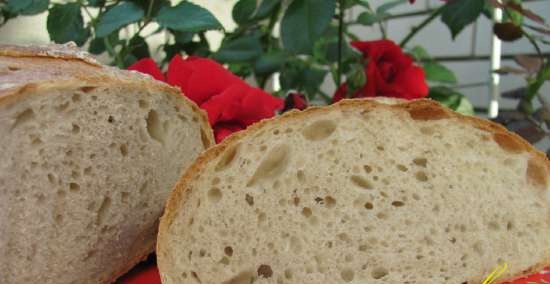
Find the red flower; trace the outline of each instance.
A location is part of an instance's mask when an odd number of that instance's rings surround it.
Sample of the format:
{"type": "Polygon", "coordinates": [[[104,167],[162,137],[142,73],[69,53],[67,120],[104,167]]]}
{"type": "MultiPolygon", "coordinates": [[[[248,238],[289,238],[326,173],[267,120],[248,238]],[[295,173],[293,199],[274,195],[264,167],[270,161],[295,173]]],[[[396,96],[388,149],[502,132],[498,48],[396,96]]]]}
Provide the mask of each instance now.
{"type": "Polygon", "coordinates": [[[290,92],[286,97],[284,101],[284,107],[282,111],[283,113],[285,112],[293,109],[304,110],[308,105],[306,97],[302,94],[295,92],[290,92]]]}
{"type": "MultiPolygon", "coordinates": [[[[411,57],[403,53],[400,47],[390,40],[379,40],[366,42],[360,41],[351,42],[352,46],[359,50],[363,55],[367,63],[364,70],[367,78],[367,82],[365,86],[355,92],[351,97],[368,97],[383,96],[407,99],[413,99],[425,97],[428,93],[428,87],[425,80],[424,71],[419,67],[414,65],[411,57]]],[[[333,102],[341,100],[347,93],[347,84],[345,83],[338,88],[333,97],[333,102]]]]}
{"type": "Polygon", "coordinates": [[[250,86],[238,77],[228,71],[215,61],[206,58],[190,57],[184,59],[176,54],[169,63],[166,80],[152,59],[148,58],[142,59],[127,69],[134,70],[149,74],[157,79],[179,87],[184,94],[207,112],[209,121],[214,130],[216,141],[219,142],[232,133],[241,130],[262,119],[272,117],[276,111],[283,107],[283,99],[276,98],[261,90],[250,86]]]}

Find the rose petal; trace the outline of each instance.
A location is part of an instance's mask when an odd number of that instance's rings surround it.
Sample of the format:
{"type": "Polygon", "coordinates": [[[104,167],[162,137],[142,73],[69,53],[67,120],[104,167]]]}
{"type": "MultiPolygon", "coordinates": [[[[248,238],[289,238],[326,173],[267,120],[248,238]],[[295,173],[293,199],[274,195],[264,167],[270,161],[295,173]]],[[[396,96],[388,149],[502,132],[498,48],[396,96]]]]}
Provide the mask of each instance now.
{"type": "Polygon", "coordinates": [[[171,61],[168,68],[167,77],[168,84],[179,86],[184,94],[196,103],[200,105],[211,97],[220,93],[228,87],[234,84],[243,81],[228,71],[221,65],[211,59],[196,57],[190,57],[183,59],[177,54],[171,61]]]}
{"type": "Polygon", "coordinates": [[[232,134],[239,131],[244,129],[243,127],[237,124],[231,123],[219,123],[213,127],[216,141],[216,143],[219,143],[232,134]]]}
{"type": "Polygon", "coordinates": [[[139,60],[132,65],[127,68],[128,70],[132,70],[151,75],[151,76],[157,80],[161,81],[165,81],[165,80],[164,76],[159,68],[153,59],[149,58],[144,58],[139,60]]]}

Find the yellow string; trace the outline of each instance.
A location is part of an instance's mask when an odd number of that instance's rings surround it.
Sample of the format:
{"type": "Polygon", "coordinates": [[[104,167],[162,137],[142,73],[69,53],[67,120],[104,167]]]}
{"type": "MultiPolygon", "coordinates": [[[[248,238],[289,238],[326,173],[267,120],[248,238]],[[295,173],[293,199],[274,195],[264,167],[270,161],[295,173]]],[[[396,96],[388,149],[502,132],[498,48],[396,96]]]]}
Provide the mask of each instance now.
{"type": "Polygon", "coordinates": [[[484,284],[491,284],[499,278],[502,274],[506,272],[507,268],[507,263],[502,263],[504,264],[499,264],[496,269],[492,271],[490,275],[481,283],[484,284]]]}

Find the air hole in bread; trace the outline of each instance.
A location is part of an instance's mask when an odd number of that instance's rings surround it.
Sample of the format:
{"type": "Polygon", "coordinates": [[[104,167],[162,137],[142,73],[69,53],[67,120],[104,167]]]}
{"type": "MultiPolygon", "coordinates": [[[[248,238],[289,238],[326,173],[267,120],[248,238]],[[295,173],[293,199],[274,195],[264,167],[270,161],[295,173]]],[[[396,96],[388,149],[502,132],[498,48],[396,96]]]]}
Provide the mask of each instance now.
{"type": "Polygon", "coordinates": [[[245,199],[248,205],[253,206],[254,204],[254,199],[251,195],[247,194],[245,195],[245,199]]]}
{"type": "Polygon", "coordinates": [[[235,159],[237,155],[239,147],[239,143],[235,145],[230,147],[225,150],[215,167],[216,172],[217,171],[221,171],[229,167],[231,164],[235,159]]]}
{"type": "Polygon", "coordinates": [[[14,122],[12,125],[11,130],[15,129],[15,128],[24,124],[34,119],[35,118],[35,114],[32,108],[29,108],[21,112],[15,117],[14,122]]]}
{"type": "Polygon", "coordinates": [[[191,271],[191,275],[198,283],[202,283],[198,275],[195,271],[191,271]]]}
{"type": "Polygon", "coordinates": [[[369,202],[366,202],[364,205],[364,207],[368,210],[372,210],[374,208],[373,203],[369,202]]]}
{"type": "Polygon", "coordinates": [[[307,218],[311,217],[312,213],[312,210],[310,208],[306,207],[305,206],[302,210],[302,215],[306,217],[307,218]]]}
{"type": "Polygon", "coordinates": [[[120,150],[121,155],[123,156],[127,156],[128,154],[128,148],[127,144],[121,144],[119,148],[120,150]]]}
{"type": "Polygon", "coordinates": [[[72,129],[71,130],[72,134],[78,134],[80,132],[80,128],[79,125],[73,123],[72,125],[72,129]]]}
{"type": "Polygon", "coordinates": [[[94,86],[83,86],[85,87],[81,87],[80,90],[81,91],[84,93],[88,93],[91,92],[97,88],[94,86]]]}
{"type": "Polygon", "coordinates": [[[225,256],[226,255],[230,257],[233,255],[233,248],[230,246],[226,246],[224,249],[225,256]]]}
{"type": "Polygon", "coordinates": [[[109,115],[107,121],[110,123],[114,123],[114,121],[115,121],[113,116],[111,115],[109,115]]]}
{"type": "Polygon", "coordinates": [[[425,158],[415,158],[414,160],[413,158],[413,163],[418,166],[423,167],[425,168],[427,165],[427,159],[425,158]]]}
{"type": "Polygon", "coordinates": [[[81,97],[80,94],[76,93],[74,93],[71,98],[72,102],[74,103],[78,103],[81,101],[81,97]]]}
{"type": "Polygon", "coordinates": [[[512,222],[510,221],[508,222],[507,223],[506,229],[509,231],[513,230],[514,227],[512,222]]]}
{"type": "Polygon", "coordinates": [[[105,219],[107,216],[111,206],[111,201],[110,197],[104,197],[104,198],[97,212],[96,223],[99,227],[100,226],[104,223],[105,219]]]}
{"type": "Polygon", "coordinates": [[[371,182],[362,176],[354,175],[350,178],[353,184],[363,189],[369,190],[373,188],[373,186],[371,182]]]}
{"type": "Polygon", "coordinates": [[[55,178],[53,174],[49,173],[47,176],[49,182],[53,184],[55,183],[55,178]]]}
{"type": "Polygon", "coordinates": [[[56,214],[54,218],[56,224],[60,225],[63,221],[63,215],[59,214],[56,214]]]}
{"type": "Polygon", "coordinates": [[[401,201],[393,201],[392,204],[392,206],[396,207],[400,207],[404,206],[405,203],[401,201]]]}
{"type": "Polygon", "coordinates": [[[326,196],[324,199],[324,203],[327,208],[333,208],[336,204],[336,200],[331,196],[326,196]]]}
{"type": "Polygon", "coordinates": [[[365,171],[367,174],[372,172],[373,171],[372,167],[368,165],[364,165],[363,167],[365,171]]]}
{"type": "Polygon", "coordinates": [[[165,135],[163,127],[158,115],[158,113],[154,110],[150,110],[147,116],[146,121],[146,126],[149,136],[153,139],[162,144],[164,144],[165,135]]]}
{"type": "Polygon", "coordinates": [[[408,168],[406,166],[399,164],[395,166],[397,167],[397,169],[403,172],[409,171],[408,170],[408,168]]]}
{"type": "Polygon", "coordinates": [[[387,269],[383,267],[378,267],[374,269],[373,269],[371,273],[372,278],[376,279],[380,279],[388,275],[389,273],[387,269]]]}
{"type": "Polygon", "coordinates": [[[69,183],[69,191],[74,193],[80,191],[80,185],[77,183],[69,183]]]}
{"type": "Polygon", "coordinates": [[[247,184],[247,186],[251,186],[255,185],[258,181],[272,178],[276,177],[283,172],[286,168],[289,161],[290,151],[290,147],[285,144],[280,144],[271,149],[267,155],[262,161],[256,170],[254,174],[247,184]]]}
{"type": "Polygon", "coordinates": [[[254,282],[255,278],[252,272],[250,271],[245,271],[241,272],[232,278],[223,282],[223,284],[250,284],[254,282]]]}
{"type": "Polygon", "coordinates": [[[335,131],[337,126],[335,122],[328,120],[319,120],[305,127],[302,132],[303,136],[308,140],[314,141],[318,141],[323,140],[329,137],[335,131]]]}
{"type": "Polygon", "coordinates": [[[21,70],[21,68],[17,66],[12,65],[8,65],[7,67],[9,71],[17,71],[21,70]]]}
{"type": "Polygon", "coordinates": [[[354,277],[354,271],[351,269],[343,269],[340,273],[341,278],[346,282],[350,282],[353,281],[354,277]]]}
{"type": "Polygon", "coordinates": [[[263,264],[259,266],[257,270],[258,277],[266,278],[270,278],[273,274],[273,272],[271,266],[264,264],[263,264]]]}
{"type": "Polygon", "coordinates": [[[375,148],[379,151],[383,151],[386,149],[382,146],[380,145],[375,148]]]}
{"type": "Polygon", "coordinates": [[[416,173],[415,176],[416,179],[421,182],[425,182],[428,181],[428,177],[425,172],[421,171],[420,171],[416,173]]]}
{"type": "Polygon", "coordinates": [[[220,189],[216,187],[212,187],[208,192],[208,198],[211,202],[215,203],[219,202],[222,198],[222,193],[220,189]]]}

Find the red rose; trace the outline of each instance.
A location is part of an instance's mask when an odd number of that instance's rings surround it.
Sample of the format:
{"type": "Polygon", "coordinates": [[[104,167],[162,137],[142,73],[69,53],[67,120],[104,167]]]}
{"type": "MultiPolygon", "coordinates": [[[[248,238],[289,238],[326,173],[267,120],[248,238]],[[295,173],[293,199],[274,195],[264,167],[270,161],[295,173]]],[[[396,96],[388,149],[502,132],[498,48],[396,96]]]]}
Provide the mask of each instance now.
{"type": "Polygon", "coordinates": [[[226,70],[223,66],[212,60],[206,58],[190,57],[184,59],[176,54],[169,63],[166,80],[152,59],[148,58],[142,59],[127,69],[134,70],[149,74],[155,78],[179,87],[184,94],[207,112],[209,121],[214,130],[215,138],[218,143],[234,132],[244,129],[249,125],[262,119],[272,117],[276,110],[283,108],[283,101],[257,88],[252,87],[238,77],[226,70]]]}
{"type": "MultiPolygon", "coordinates": [[[[351,42],[352,46],[359,50],[363,55],[367,63],[364,70],[367,78],[367,82],[365,86],[354,93],[351,97],[368,97],[383,96],[407,99],[413,99],[425,97],[428,93],[428,87],[425,80],[424,71],[419,67],[414,65],[411,57],[403,53],[400,47],[390,40],[379,40],[366,42],[360,41],[351,42]]],[[[345,97],[347,93],[347,84],[345,83],[338,88],[334,95],[333,102],[339,101],[345,97]]]]}
{"type": "Polygon", "coordinates": [[[282,111],[283,113],[290,110],[295,109],[302,110],[306,109],[308,105],[306,97],[302,94],[295,92],[292,92],[288,93],[284,101],[284,107],[282,111]]]}

